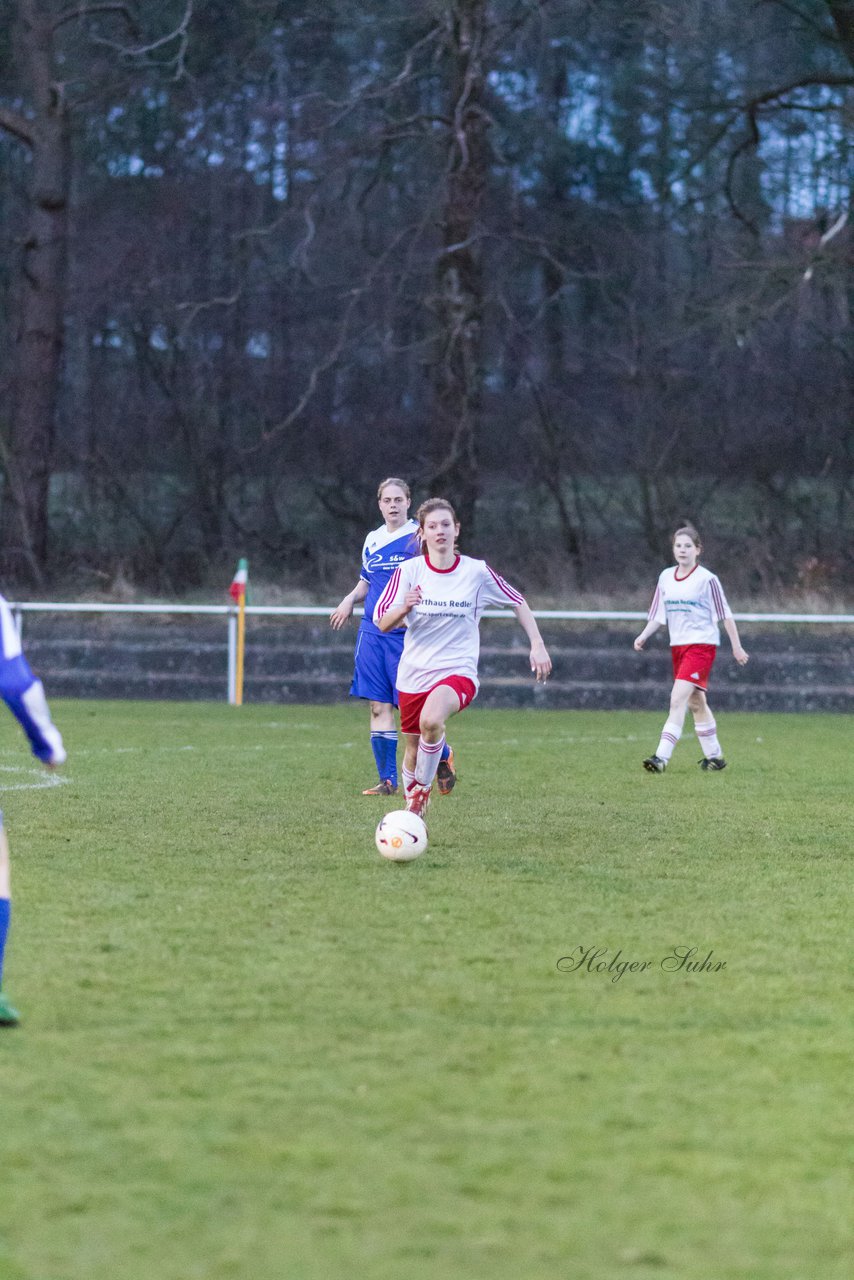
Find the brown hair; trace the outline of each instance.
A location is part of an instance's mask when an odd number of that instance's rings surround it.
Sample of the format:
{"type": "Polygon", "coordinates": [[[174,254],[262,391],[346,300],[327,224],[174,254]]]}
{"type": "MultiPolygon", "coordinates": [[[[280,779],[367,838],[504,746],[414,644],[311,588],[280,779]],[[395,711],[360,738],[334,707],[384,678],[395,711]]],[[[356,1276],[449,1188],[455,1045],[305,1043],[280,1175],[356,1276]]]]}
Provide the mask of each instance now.
{"type": "Polygon", "coordinates": [[[424,501],[418,508],[415,516],[419,525],[419,538],[422,542],[422,553],[426,555],[426,548],[423,544],[423,531],[425,520],[432,512],[445,509],[449,512],[455,525],[459,523],[456,514],[451,502],[443,498],[431,498],[424,501]]]}
{"type": "Polygon", "coordinates": [[[391,485],[399,486],[404,492],[407,499],[411,499],[411,495],[409,487],[405,481],[397,477],[388,477],[379,484],[377,494],[378,500],[381,499],[384,489],[391,485]]]}
{"type": "Polygon", "coordinates": [[[677,529],[673,535],[671,545],[673,545],[678,537],[685,536],[689,538],[697,548],[698,552],[702,551],[702,543],[698,531],[691,525],[686,525],[677,529]]]}

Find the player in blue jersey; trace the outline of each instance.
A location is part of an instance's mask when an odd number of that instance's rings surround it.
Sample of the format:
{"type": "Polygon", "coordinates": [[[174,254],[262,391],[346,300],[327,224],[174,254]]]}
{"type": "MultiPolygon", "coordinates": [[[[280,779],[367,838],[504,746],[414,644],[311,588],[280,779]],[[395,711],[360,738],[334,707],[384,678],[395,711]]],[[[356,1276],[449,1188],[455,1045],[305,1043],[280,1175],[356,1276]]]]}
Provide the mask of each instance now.
{"type": "MultiPolygon", "coordinates": [[[[64,763],[66,755],[61,736],[52,721],[41,682],[33,674],[23,654],[19,635],[8,602],[0,595],[0,695],[18,720],[29,740],[34,755],[50,769],[64,763]]],[[[2,816],[0,812],[0,984],[2,984],[2,972],[11,911],[9,849],[2,816]]],[[[0,990],[0,1026],[15,1026],[20,1016],[0,990]]]]}
{"type": "MultiPolygon", "coordinates": [[[[394,796],[398,790],[397,752],[398,738],[395,717],[398,700],[396,685],[397,669],[402,655],[405,625],[383,634],[373,621],[374,609],[398,565],[420,553],[417,521],[409,518],[410,492],[408,485],[398,477],[388,477],[378,486],[378,504],[385,523],[368,534],[363,545],[361,574],[356,586],[342,600],[330,616],[330,624],[335,631],[341,629],[351,616],[355,606],[364,602],[364,615],[360,623],[355,652],[355,668],[350,694],[370,701],[370,739],[379,777],[378,784],[365,790],[364,795],[394,796]]],[[[453,751],[446,746],[437,776],[440,794],[449,794],[456,782],[453,751]]]]}

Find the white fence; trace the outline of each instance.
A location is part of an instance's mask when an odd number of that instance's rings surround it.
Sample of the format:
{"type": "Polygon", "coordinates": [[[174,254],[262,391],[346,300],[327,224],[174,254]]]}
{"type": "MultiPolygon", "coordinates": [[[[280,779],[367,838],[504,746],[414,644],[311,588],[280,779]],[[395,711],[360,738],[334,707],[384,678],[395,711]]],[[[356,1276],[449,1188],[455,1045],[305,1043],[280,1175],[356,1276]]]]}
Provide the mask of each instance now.
{"type": "MultiPolygon", "coordinates": [[[[235,700],[237,665],[237,626],[238,608],[234,605],[180,605],[37,602],[9,602],[20,635],[23,629],[23,614],[28,613],[114,614],[177,616],[181,615],[224,617],[227,621],[228,664],[227,689],[228,701],[233,704],[235,700]]],[[[739,613],[734,616],[739,623],[838,624],[854,625],[854,614],[797,614],[739,613]]],[[[646,621],[646,612],[638,611],[534,610],[535,618],[547,620],[589,621],[646,621]]],[[[246,617],[329,617],[335,606],[246,606],[246,617]]],[[[485,610],[483,616],[489,618],[514,618],[513,612],[502,610],[485,610]]],[[[357,609],[353,612],[357,617],[362,611],[357,609]]]]}

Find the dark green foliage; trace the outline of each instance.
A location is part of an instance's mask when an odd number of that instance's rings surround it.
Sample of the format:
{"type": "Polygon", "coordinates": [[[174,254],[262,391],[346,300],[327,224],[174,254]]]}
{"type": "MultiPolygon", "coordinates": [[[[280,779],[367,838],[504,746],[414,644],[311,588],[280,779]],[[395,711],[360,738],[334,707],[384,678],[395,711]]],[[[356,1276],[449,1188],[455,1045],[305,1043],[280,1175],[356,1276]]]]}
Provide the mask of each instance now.
{"type": "MultiPolygon", "coordinates": [[[[292,509],[329,531],[329,512],[350,512],[356,538],[380,473],[391,467],[418,485],[464,487],[473,527],[507,490],[556,526],[545,575],[552,587],[589,584],[606,553],[607,504],[593,507],[587,494],[629,491],[627,538],[657,560],[675,510],[749,505],[757,518],[751,557],[760,558],[762,536],[785,537],[766,586],[795,586],[799,562],[821,553],[829,589],[839,590],[852,568],[846,551],[828,547],[827,508],[841,548],[851,547],[854,462],[850,228],[838,223],[850,200],[850,96],[854,71],[833,3],[741,5],[727,0],[573,0],[562,3],[303,3],[287,0],[197,3],[169,2],[87,12],[55,28],[54,72],[71,112],[73,155],[62,364],[49,453],[54,480],[46,573],[114,573],[119,556],[145,586],[162,587],[168,560],[195,582],[240,550],[270,571],[303,572],[306,540],[292,509]],[[70,540],[63,490],[114,533],[70,540]],[[461,16],[478,12],[482,40],[471,63],[461,16]],[[817,485],[827,496],[814,511],[801,497],[817,485]]],[[[17,458],[14,350],[27,216],[28,152],[0,118],[0,208],[5,249],[0,270],[0,361],[8,461],[17,458]]],[[[0,112],[32,110],[21,51],[23,5],[5,3],[0,24],[0,112]]],[[[53,0],[31,0],[42,15],[69,13],[53,0]]],[[[313,571],[328,576],[330,546],[322,547],[313,571]]]]}

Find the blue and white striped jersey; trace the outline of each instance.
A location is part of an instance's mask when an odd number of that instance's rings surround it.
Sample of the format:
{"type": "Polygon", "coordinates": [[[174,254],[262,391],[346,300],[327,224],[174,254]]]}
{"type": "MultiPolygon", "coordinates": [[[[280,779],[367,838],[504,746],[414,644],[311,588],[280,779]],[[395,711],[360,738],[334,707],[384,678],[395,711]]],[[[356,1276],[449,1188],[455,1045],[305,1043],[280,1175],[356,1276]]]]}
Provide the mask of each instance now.
{"type": "Polygon", "coordinates": [[[363,544],[361,578],[370,585],[364,604],[364,616],[359,628],[383,634],[373,621],[375,608],[392,575],[401,564],[420,553],[420,545],[417,538],[418,524],[416,520],[410,519],[398,529],[390,532],[382,525],[368,534],[363,544]]]}

